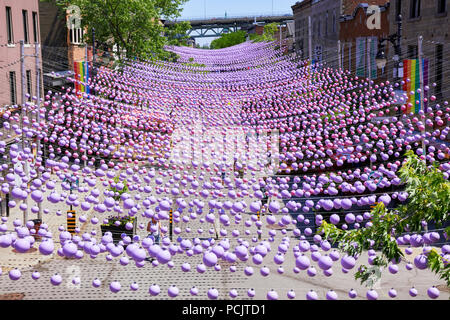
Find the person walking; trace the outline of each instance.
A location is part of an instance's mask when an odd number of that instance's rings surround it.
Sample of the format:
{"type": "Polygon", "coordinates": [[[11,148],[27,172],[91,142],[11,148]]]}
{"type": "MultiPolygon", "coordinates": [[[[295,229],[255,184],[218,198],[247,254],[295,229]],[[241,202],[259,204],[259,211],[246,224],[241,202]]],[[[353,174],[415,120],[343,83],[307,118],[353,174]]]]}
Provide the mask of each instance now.
{"type": "Polygon", "coordinates": [[[153,218],[152,217],[148,224],[147,229],[148,232],[150,232],[148,236],[148,237],[152,238],[154,244],[158,244],[159,246],[160,238],[160,234],[161,226],[160,221],[157,221],[153,218]]]}
{"type": "MultiPolygon", "coordinates": [[[[155,244],[159,245],[160,239],[160,230],[161,228],[160,221],[156,221],[154,218],[150,218],[152,219],[148,222],[147,229],[148,233],[149,232],[148,238],[150,238],[153,240],[153,244],[155,244]]],[[[145,258],[146,261],[153,262],[154,258],[150,257],[145,258]]]]}

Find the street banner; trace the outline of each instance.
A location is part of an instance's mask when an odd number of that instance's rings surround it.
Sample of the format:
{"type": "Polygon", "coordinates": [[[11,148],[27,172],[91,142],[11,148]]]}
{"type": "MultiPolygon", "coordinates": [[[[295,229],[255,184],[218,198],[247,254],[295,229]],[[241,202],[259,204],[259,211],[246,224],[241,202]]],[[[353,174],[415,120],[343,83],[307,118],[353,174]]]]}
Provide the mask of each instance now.
{"type": "MultiPolygon", "coordinates": [[[[403,82],[404,80],[403,90],[406,91],[407,97],[407,104],[406,108],[404,112],[408,114],[412,112],[417,114],[423,107],[421,104],[421,94],[416,91],[420,88],[420,67],[418,59],[408,59],[404,61],[404,71],[403,82]]],[[[423,75],[423,85],[424,87],[428,85],[429,77],[429,64],[428,59],[422,59],[423,75]]],[[[427,102],[423,104],[427,107],[427,102]]]]}

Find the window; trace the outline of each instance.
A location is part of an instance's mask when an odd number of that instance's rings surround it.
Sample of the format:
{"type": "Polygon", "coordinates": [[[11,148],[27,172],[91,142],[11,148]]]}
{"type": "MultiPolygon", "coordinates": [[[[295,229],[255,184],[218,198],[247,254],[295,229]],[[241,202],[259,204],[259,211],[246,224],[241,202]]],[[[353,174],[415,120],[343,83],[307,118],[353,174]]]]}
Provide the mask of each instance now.
{"type": "Polygon", "coordinates": [[[436,96],[441,96],[442,94],[443,74],[443,45],[441,44],[437,44],[436,47],[436,53],[435,57],[436,61],[435,66],[435,80],[436,86],[435,88],[436,92],[436,96]]]}
{"type": "Polygon", "coordinates": [[[11,7],[6,7],[6,14],[7,32],[8,44],[10,44],[14,43],[13,29],[12,18],[11,7]]]}
{"type": "Polygon", "coordinates": [[[418,46],[416,45],[408,45],[408,51],[407,55],[408,59],[417,59],[418,57],[418,46]]]}
{"type": "Polygon", "coordinates": [[[326,12],[325,27],[325,36],[329,35],[328,34],[328,11],[326,12]]]}
{"type": "Polygon", "coordinates": [[[28,99],[28,101],[31,101],[32,91],[32,79],[31,70],[27,70],[26,72],[27,88],[27,93],[31,96],[28,99]]]}
{"type": "Polygon", "coordinates": [[[419,0],[411,0],[410,3],[410,18],[416,18],[420,17],[420,13],[421,1],[419,0]]]}
{"type": "Polygon", "coordinates": [[[24,35],[24,41],[25,43],[29,43],[28,20],[28,11],[26,10],[22,10],[23,21],[24,35]]]}
{"type": "Polygon", "coordinates": [[[446,11],[446,0],[438,0],[437,2],[438,2],[437,7],[437,11],[438,15],[440,13],[445,13],[446,11]]]}
{"type": "Polygon", "coordinates": [[[318,35],[320,38],[321,34],[321,22],[319,19],[318,24],[318,35]]]}
{"type": "Polygon", "coordinates": [[[33,24],[33,29],[34,41],[35,43],[39,42],[38,29],[38,16],[37,12],[33,12],[32,14],[33,24]]]}
{"type": "Polygon", "coordinates": [[[17,105],[17,95],[16,78],[16,74],[14,71],[10,71],[12,72],[9,72],[10,92],[11,98],[11,105],[17,105]]]}

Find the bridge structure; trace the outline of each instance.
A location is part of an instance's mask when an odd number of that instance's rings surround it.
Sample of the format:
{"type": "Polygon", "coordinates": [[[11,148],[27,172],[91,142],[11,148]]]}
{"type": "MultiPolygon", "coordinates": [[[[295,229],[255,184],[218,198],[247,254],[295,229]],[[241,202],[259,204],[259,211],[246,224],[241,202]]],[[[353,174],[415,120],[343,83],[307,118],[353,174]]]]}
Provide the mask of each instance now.
{"type": "Polygon", "coordinates": [[[191,29],[187,31],[187,37],[196,38],[219,37],[224,34],[241,30],[249,30],[254,24],[263,25],[274,22],[281,24],[293,19],[293,14],[286,14],[284,15],[256,16],[224,17],[218,18],[186,19],[174,21],[165,21],[164,24],[168,26],[184,21],[189,21],[191,25],[191,29]]]}

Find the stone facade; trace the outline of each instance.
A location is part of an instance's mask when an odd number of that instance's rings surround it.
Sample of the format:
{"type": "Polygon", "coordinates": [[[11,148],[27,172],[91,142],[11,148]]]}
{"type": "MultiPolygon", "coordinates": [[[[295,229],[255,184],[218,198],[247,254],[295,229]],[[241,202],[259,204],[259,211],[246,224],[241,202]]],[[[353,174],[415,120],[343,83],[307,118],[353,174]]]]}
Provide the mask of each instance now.
{"type": "Polygon", "coordinates": [[[341,8],[341,0],[306,0],[302,2],[298,2],[292,6],[295,24],[295,50],[301,59],[309,59],[309,17],[311,17],[312,53],[312,58],[315,62],[324,63],[328,66],[338,67],[337,55],[339,28],[339,19],[341,8]]]}
{"type": "MultiPolygon", "coordinates": [[[[391,4],[392,9],[390,12],[389,21],[394,22],[400,12],[402,16],[402,37],[401,46],[403,59],[417,59],[418,36],[423,36],[423,55],[429,62],[429,84],[435,83],[437,86],[431,86],[430,94],[435,95],[439,101],[450,100],[450,87],[448,82],[448,78],[450,74],[450,40],[449,35],[450,31],[449,6],[449,1],[429,0],[393,0],[391,4]]],[[[390,23],[390,33],[393,34],[397,32],[397,26],[395,23],[390,23]]]]}
{"type": "Polygon", "coordinates": [[[307,59],[309,50],[308,35],[308,18],[311,13],[311,4],[312,0],[305,0],[302,2],[298,2],[293,6],[292,6],[294,18],[295,28],[294,46],[295,50],[301,59],[307,59]]]}
{"type": "Polygon", "coordinates": [[[339,33],[339,19],[342,0],[313,0],[311,4],[312,40],[312,51],[314,60],[319,63],[325,63],[325,66],[337,68],[338,66],[338,58],[337,60],[339,33]]]}

